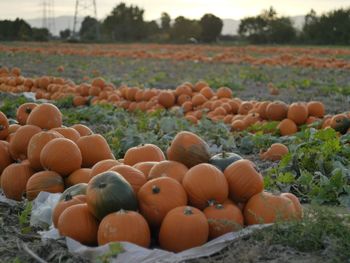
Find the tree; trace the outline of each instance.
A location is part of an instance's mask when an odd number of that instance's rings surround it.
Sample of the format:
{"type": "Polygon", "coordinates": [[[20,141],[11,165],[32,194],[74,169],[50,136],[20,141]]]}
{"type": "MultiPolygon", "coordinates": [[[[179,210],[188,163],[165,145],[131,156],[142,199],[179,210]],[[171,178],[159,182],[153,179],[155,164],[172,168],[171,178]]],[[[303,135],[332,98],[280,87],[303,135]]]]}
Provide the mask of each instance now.
{"type": "Polygon", "coordinates": [[[98,35],[100,24],[95,18],[88,16],[86,17],[85,17],[82,23],[79,33],[81,40],[86,41],[91,41],[98,40],[98,35]]]}
{"type": "Polygon", "coordinates": [[[32,29],[33,33],[33,40],[38,41],[48,41],[50,37],[50,34],[48,29],[46,28],[34,28],[32,29]]]}
{"type": "Polygon", "coordinates": [[[104,32],[108,38],[106,39],[121,41],[128,41],[141,40],[147,36],[146,28],[146,24],[143,18],[144,10],[132,5],[128,7],[125,3],[121,3],[113,9],[110,15],[104,20],[103,25],[104,32]]]}
{"type": "Polygon", "coordinates": [[[253,17],[249,17],[242,19],[239,28],[239,35],[251,42],[256,44],[267,43],[289,43],[295,40],[296,36],[296,31],[290,18],[288,17],[279,17],[276,11],[271,7],[267,10],[264,10],[260,15],[253,17]]]}
{"type": "Polygon", "coordinates": [[[205,42],[212,42],[216,41],[218,37],[221,33],[223,26],[223,21],[218,17],[212,14],[205,14],[200,20],[199,25],[200,23],[201,29],[201,40],[205,42]]]}
{"type": "Polygon", "coordinates": [[[180,16],[175,19],[174,25],[171,27],[170,34],[171,39],[176,41],[183,42],[187,42],[191,40],[189,39],[199,39],[201,34],[201,27],[198,21],[196,20],[191,20],[186,18],[182,16],[180,16]]]}
{"type": "Polygon", "coordinates": [[[63,30],[59,32],[60,36],[61,39],[65,40],[71,37],[72,33],[70,29],[66,29],[64,30],[63,30]]]}
{"type": "Polygon", "coordinates": [[[168,13],[164,12],[161,15],[161,29],[166,32],[170,30],[171,17],[170,17],[168,13]]]}

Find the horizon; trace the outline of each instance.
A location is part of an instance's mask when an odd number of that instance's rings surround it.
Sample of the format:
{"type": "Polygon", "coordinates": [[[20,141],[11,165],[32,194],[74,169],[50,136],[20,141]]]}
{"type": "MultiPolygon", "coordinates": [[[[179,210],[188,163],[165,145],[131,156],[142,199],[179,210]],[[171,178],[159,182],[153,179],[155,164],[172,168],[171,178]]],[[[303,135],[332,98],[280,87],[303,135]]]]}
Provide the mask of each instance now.
{"type": "MultiPolygon", "coordinates": [[[[162,12],[167,12],[173,19],[181,15],[191,19],[198,19],[206,13],[211,13],[223,19],[228,19],[239,20],[245,17],[258,15],[263,10],[273,6],[279,15],[294,17],[295,16],[305,16],[312,8],[319,14],[339,8],[349,8],[350,4],[348,0],[311,0],[307,2],[299,0],[274,0],[270,1],[266,0],[239,0],[234,3],[230,0],[218,0],[213,7],[211,0],[193,0],[189,3],[185,0],[175,0],[171,1],[163,0],[153,0],[151,4],[146,4],[147,0],[129,0],[125,1],[103,0],[98,0],[97,7],[98,19],[104,19],[112,10],[115,6],[121,2],[131,5],[135,5],[145,10],[144,17],[146,21],[159,19],[162,12]]],[[[2,20],[7,19],[14,20],[12,19],[21,18],[25,20],[38,19],[42,18],[42,8],[40,5],[41,0],[35,0],[36,4],[33,4],[34,0],[13,0],[9,3],[0,3],[0,16],[2,20]]],[[[69,0],[62,0],[55,4],[55,17],[68,16],[74,16],[74,9],[75,1],[69,0]]],[[[85,17],[89,13],[83,14],[78,17],[85,17]]]]}

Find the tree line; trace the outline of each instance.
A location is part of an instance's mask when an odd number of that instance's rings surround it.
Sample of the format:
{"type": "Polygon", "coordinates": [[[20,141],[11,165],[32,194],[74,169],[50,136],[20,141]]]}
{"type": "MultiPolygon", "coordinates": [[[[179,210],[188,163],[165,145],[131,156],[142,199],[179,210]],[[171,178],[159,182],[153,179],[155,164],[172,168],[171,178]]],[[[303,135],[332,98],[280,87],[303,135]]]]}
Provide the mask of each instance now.
{"type": "MultiPolygon", "coordinates": [[[[304,17],[304,23],[301,29],[296,28],[290,17],[280,16],[273,7],[263,11],[259,15],[245,18],[240,21],[238,35],[233,38],[221,35],[223,24],[223,20],[212,14],[205,14],[199,20],[189,19],[183,16],[179,16],[173,19],[165,12],[161,14],[160,21],[144,21],[144,9],[137,6],[119,3],[104,20],[99,21],[89,16],[85,17],[81,25],[80,31],[73,35],[70,29],[62,30],[59,37],[63,40],[73,40],[89,42],[133,42],[137,41],[186,43],[191,42],[201,42],[205,43],[228,40],[233,40],[257,44],[330,44],[345,45],[350,44],[350,8],[342,8],[318,15],[313,9],[304,17]]],[[[33,28],[21,18],[14,21],[4,20],[0,22],[0,40],[24,40],[47,41],[50,37],[48,30],[33,28]]]]}

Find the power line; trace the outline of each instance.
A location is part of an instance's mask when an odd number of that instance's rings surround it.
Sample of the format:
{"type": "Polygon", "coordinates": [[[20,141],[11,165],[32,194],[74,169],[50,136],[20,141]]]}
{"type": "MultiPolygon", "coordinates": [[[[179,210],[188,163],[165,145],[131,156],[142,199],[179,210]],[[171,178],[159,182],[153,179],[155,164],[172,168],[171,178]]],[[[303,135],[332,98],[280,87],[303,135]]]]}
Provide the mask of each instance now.
{"type": "MultiPolygon", "coordinates": [[[[76,0],[74,17],[73,32],[73,37],[75,37],[77,36],[78,24],[78,17],[81,16],[85,16],[89,15],[93,17],[97,20],[97,9],[96,0],[76,0]]],[[[99,35],[98,28],[96,28],[96,31],[97,39],[99,35]]]]}

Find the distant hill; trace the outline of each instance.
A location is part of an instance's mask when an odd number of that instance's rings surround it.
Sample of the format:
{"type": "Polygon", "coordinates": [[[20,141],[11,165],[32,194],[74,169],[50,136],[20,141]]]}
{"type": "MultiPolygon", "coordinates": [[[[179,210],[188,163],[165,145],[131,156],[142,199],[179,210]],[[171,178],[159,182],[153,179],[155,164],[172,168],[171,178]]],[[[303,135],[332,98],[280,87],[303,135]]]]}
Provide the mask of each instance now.
{"type": "MultiPolygon", "coordinates": [[[[55,29],[52,33],[55,35],[59,35],[59,32],[68,28],[71,29],[73,28],[74,18],[73,16],[60,16],[55,18],[55,29]]],[[[223,27],[222,34],[227,35],[233,35],[237,34],[239,26],[240,20],[230,19],[223,19],[224,26],[223,27]]],[[[304,21],[304,16],[293,16],[291,18],[294,23],[295,26],[299,29],[301,29],[304,21]]],[[[33,27],[41,27],[42,25],[42,19],[40,18],[37,18],[33,19],[27,19],[26,21],[33,27]]],[[[78,20],[78,29],[76,30],[79,30],[82,20],[83,22],[83,17],[79,17],[78,20]]],[[[157,19],[157,22],[161,20],[157,19]]]]}

